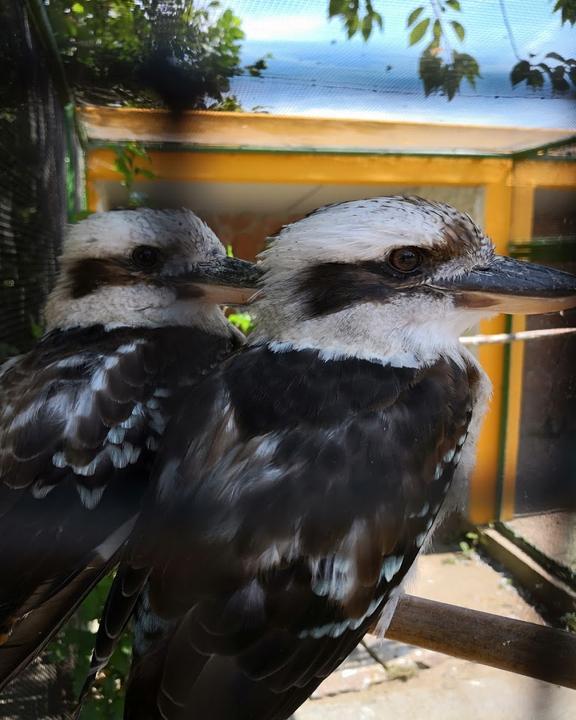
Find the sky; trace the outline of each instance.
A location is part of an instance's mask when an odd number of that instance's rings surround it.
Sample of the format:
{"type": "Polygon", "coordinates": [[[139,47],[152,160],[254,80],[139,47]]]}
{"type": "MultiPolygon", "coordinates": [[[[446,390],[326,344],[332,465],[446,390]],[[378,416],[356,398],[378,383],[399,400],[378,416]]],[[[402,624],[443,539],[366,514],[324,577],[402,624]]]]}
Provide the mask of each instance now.
{"type": "MultiPolygon", "coordinates": [[[[281,41],[345,41],[345,35],[338,17],[328,21],[327,14],[328,0],[229,0],[227,4],[241,17],[247,40],[281,41]]],[[[576,45],[576,31],[568,25],[561,27],[559,14],[552,12],[555,0],[503,0],[520,54],[546,50],[551,42],[556,51],[571,53],[576,45]]],[[[496,63],[512,53],[502,16],[500,0],[461,0],[462,13],[453,12],[450,16],[460,21],[466,28],[468,35],[462,47],[473,54],[486,57],[496,63]]],[[[385,18],[384,33],[377,32],[368,40],[368,45],[378,44],[396,50],[407,50],[406,19],[411,10],[420,5],[427,6],[426,0],[374,0],[373,5],[385,18]]],[[[363,40],[357,39],[357,44],[363,44],[363,40]]]]}
{"type": "Polygon", "coordinates": [[[450,12],[447,19],[456,19],[467,29],[464,43],[452,36],[453,48],[471,54],[479,61],[482,77],[475,91],[463,82],[461,95],[449,104],[444,97],[425,99],[417,73],[418,61],[424,42],[408,48],[407,15],[420,4],[427,10],[429,0],[373,0],[373,6],[384,16],[384,32],[376,30],[366,43],[360,36],[348,40],[339,18],[327,19],[328,0],[221,0],[241,18],[246,38],[243,44],[243,61],[249,63],[269,52],[273,55],[262,78],[239,78],[233,82],[233,90],[246,109],[262,107],[270,112],[376,118],[380,116],[411,119],[427,117],[436,121],[478,122],[480,112],[493,124],[516,124],[549,127],[576,127],[576,116],[573,100],[568,97],[553,97],[548,87],[536,93],[525,85],[511,87],[508,74],[515,63],[533,53],[535,62],[543,60],[547,52],[553,51],[572,57],[576,46],[576,29],[561,24],[560,15],[552,12],[555,0],[460,0],[462,12],[450,12]],[[506,11],[513,36],[512,44],[502,16],[502,5],[506,11]]]}

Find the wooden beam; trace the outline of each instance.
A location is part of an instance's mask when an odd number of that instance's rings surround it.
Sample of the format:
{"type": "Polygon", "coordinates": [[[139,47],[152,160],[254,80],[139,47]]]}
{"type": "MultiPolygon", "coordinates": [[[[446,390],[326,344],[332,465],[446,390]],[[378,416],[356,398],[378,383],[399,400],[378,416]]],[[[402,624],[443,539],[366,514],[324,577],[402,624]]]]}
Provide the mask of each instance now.
{"type": "MultiPolygon", "coordinates": [[[[502,423],[505,398],[504,375],[504,366],[505,350],[503,345],[483,345],[478,348],[477,357],[492,382],[492,398],[483,422],[477,445],[476,462],[470,478],[468,502],[468,519],[474,525],[485,524],[495,519],[498,513],[498,489],[502,436],[502,423]]],[[[508,255],[512,193],[510,182],[512,165],[509,170],[496,181],[487,184],[484,189],[484,229],[494,242],[497,252],[502,255],[508,255]]],[[[505,316],[499,315],[490,319],[482,321],[479,328],[480,334],[500,334],[506,331],[506,323],[505,316]]]]}
{"type": "MultiPolygon", "coordinates": [[[[319,151],[296,153],[277,151],[247,151],[221,149],[217,151],[198,150],[182,151],[150,149],[148,153],[155,179],[138,178],[141,183],[163,180],[178,182],[312,183],[331,185],[361,183],[369,189],[370,184],[420,185],[424,182],[431,185],[475,185],[491,182],[500,190],[495,199],[499,198],[503,187],[512,170],[512,159],[354,154],[331,154],[319,151]]],[[[115,153],[109,148],[91,148],[86,158],[88,176],[93,181],[108,180],[120,182],[121,178],[115,167],[115,153]]]]}
{"type": "Polygon", "coordinates": [[[387,638],[439,652],[455,657],[523,675],[576,690],[576,636],[562,630],[408,595],[400,600],[386,634],[387,638]]]}
{"type": "Polygon", "coordinates": [[[576,613],[576,592],[565,583],[551,573],[532,557],[496,529],[487,528],[480,531],[480,543],[492,557],[509,571],[522,587],[526,588],[534,599],[543,604],[549,614],[559,618],[568,613],[576,613]]]}
{"type": "Polygon", "coordinates": [[[392,120],[369,120],[286,116],[264,113],[247,113],[212,111],[186,111],[176,120],[167,111],[155,109],[91,107],[81,106],[78,111],[88,137],[103,142],[165,142],[227,147],[231,149],[257,147],[270,150],[297,149],[315,151],[323,149],[335,152],[372,150],[380,152],[447,154],[454,159],[458,158],[454,151],[456,137],[460,150],[475,155],[507,155],[568,139],[574,134],[568,129],[480,126],[392,120]]]}

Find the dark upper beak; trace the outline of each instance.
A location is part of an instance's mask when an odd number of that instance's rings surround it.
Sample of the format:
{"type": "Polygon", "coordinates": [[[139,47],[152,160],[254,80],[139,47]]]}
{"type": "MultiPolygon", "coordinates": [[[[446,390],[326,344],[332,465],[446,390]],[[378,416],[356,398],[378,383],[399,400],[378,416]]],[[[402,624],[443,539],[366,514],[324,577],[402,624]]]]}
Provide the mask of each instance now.
{"type": "Polygon", "coordinates": [[[172,282],[183,293],[198,297],[210,303],[226,305],[235,305],[246,304],[256,295],[261,272],[257,266],[247,261],[229,257],[222,257],[208,262],[198,263],[191,269],[172,278],[172,282]]]}
{"type": "Polygon", "coordinates": [[[576,276],[555,269],[502,256],[496,256],[488,266],[474,269],[459,278],[431,283],[434,288],[450,291],[454,296],[457,305],[480,309],[484,308],[505,313],[535,314],[555,312],[576,306],[576,276]]]}

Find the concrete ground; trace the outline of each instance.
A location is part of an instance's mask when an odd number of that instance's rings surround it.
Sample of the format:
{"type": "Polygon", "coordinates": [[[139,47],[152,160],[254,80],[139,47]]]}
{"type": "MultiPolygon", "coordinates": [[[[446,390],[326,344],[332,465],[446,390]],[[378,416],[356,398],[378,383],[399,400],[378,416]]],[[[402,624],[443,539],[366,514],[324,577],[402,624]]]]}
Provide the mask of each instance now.
{"type": "MultiPolygon", "coordinates": [[[[320,686],[314,696],[295,715],[296,720],[572,720],[576,717],[576,692],[506,672],[390,641],[367,637],[364,643],[346,663],[320,686]]],[[[532,607],[523,600],[506,577],[486,563],[473,551],[463,553],[446,552],[427,555],[420,560],[418,571],[408,590],[420,596],[542,624],[543,620],[532,607]]]]}

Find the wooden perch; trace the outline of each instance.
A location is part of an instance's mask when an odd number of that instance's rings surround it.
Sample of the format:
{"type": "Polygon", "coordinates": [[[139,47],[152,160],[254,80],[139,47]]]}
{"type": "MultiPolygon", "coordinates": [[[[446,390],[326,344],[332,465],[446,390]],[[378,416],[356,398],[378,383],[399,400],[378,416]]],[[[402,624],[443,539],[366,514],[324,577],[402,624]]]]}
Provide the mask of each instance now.
{"type": "Polygon", "coordinates": [[[459,658],[501,669],[570,688],[576,689],[576,636],[562,630],[412,596],[406,594],[400,601],[386,634],[386,638],[418,646],[459,658]]]}

